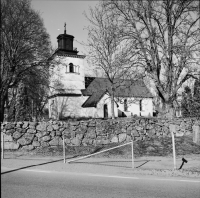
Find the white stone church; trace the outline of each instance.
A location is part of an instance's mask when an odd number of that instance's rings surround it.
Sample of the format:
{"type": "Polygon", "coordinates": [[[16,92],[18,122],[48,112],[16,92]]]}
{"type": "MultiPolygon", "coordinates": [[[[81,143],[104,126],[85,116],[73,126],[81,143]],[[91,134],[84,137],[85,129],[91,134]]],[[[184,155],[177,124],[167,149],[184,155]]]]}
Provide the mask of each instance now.
{"type": "MultiPolygon", "coordinates": [[[[51,89],[48,102],[49,114],[49,118],[57,119],[60,118],[76,118],[80,117],[91,118],[111,118],[111,100],[109,92],[111,85],[108,79],[96,77],[85,77],[85,55],[78,55],[78,51],[73,46],[73,42],[74,36],[67,34],[65,29],[64,34],[60,34],[57,38],[58,43],[58,47],[53,56],[53,65],[50,71],[52,75],[50,82],[51,89]]],[[[136,115],[139,116],[153,116],[153,103],[152,101],[153,97],[145,85],[143,81],[135,81],[125,80],[127,81],[116,80],[115,98],[114,109],[115,117],[128,117],[136,115]]]]}

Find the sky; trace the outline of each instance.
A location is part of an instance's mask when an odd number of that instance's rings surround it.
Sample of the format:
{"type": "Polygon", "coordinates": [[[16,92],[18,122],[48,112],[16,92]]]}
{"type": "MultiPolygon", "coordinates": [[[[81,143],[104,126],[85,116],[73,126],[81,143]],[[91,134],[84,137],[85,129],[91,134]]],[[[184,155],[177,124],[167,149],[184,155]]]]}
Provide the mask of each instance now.
{"type": "Polygon", "coordinates": [[[64,24],[66,21],[66,26],[67,34],[73,35],[75,37],[74,40],[74,47],[76,47],[79,52],[78,55],[86,54],[86,50],[83,45],[79,44],[82,42],[87,42],[87,30],[83,28],[89,25],[89,23],[85,16],[83,14],[84,10],[88,14],[89,6],[93,7],[99,2],[97,1],[93,0],[88,1],[84,0],[80,1],[76,0],[71,1],[69,0],[31,0],[31,4],[33,9],[39,11],[40,15],[43,19],[45,28],[46,28],[50,36],[53,48],[56,49],[57,47],[57,36],[64,33],[64,24]]]}

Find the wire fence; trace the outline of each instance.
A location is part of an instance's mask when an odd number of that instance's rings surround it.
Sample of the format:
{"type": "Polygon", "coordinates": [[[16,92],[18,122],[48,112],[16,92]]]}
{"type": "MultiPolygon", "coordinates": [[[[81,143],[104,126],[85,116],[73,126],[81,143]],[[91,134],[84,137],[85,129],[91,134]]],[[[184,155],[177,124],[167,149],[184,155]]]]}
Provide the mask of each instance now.
{"type": "MultiPolygon", "coordinates": [[[[121,167],[125,166],[134,168],[134,158],[133,145],[133,141],[126,143],[106,149],[104,147],[102,150],[83,156],[74,158],[66,162],[69,163],[86,163],[104,165],[102,164],[109,166],[121,166],[121,167]],[[116,157],[113,161],[112,154],[122,152],[121,148],[123,147],[127,147],[125,149],[126,153],[131,153],[131,155],[119,159],[119,157],[116,161],[116,157]]],[[[63,139],[64,163],[66,163],[65,149],[65,145],[64,138],[63,139]]]]}

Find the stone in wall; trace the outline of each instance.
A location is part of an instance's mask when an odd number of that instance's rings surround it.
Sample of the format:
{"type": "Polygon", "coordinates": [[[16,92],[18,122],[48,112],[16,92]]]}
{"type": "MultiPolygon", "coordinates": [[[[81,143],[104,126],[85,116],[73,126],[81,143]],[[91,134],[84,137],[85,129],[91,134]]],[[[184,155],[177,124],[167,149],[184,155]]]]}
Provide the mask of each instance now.
{"type": "Polygon", "coordinates": [[[5,129],[7,130],[14,129],[15,128],[15,124],[13,123],[7,123],[5,129]]]}
{"type": "Polygon", "coordinates": [[[23,122],[17,122],[16,126],[17,128],[21,128],[23,124],[23,122]]]}
{"type": "Polygon", "coordinates": [[[118,143],[118,137],[116,136],[114,136],[111,140],[112,143],[118,143]]]}
{"type": "Polygon", "coordinates": [[[5,134],[8,135],[12,135],[15,131],[15,129],[8,129],[10,130],[6,130],[5,134]]]}
{"type": "Polygon", "coordinates": [[[35,148],[33,145],[25,145],[27,146],[23,146],[22,149],[25,150],[31,151],[32,150],[35,148]]]}
{"type": "Polygon", "coordinates": [[[139,137],[140,136],[137,130],[136,131],[135,129],[131,131],[131,136],[134,137],[139,137]]]}
{"type": "Polygon", "coordinates": [[[77,138],[79,137],[74,137],[71,141],[72,145],[79,146],[81,145],[81,139],[77,138]]]}
{"type": "Polygon", "coordinates": [[[31,128],[27,130],[27,133],[36,133],[36,130],[33,128],[31,128]]]}
{"type": "Polygon", "coordinates": [[[55,131],[51,131],[50,134],[51,137],[55,137],[56,136],[56,132],[55,131]]]}
{"type": "Polygon", "coordinates": [[[126,133],[122,133],[118,135],[119,141],[120,142],[124,142],[126,140],[127,134],[126,133]]]}
{"type": "Polygon", "coordinates": [[[53,128],[50,124],[48,127],[47,125],[47,130],[48,132],[52,132],[53,130],[53,128]]]}
{"type": "Polygon", "coordinates": [[[185,133],[180,131],[180,127],[178,125],[170,124],[169,126],[170,132],[175,134],[176,137],[180,137],[184,135],[184,134],[185,133]]]}
{"type": "Polygon", "coordinates": [[[50,140],[51,139],[50,136],[43,136],[40,141],[41,142],[45,142],[50,140]]]}
{"type": "Polygon", "coordinates": [[[127,135],[126,140],[126,142],[128,142],[132,141],[132,139],[130,135],[127,135]]]}
{"type": "Polygon", "coordinates": [[[41,122],[43,123],[38,123],[40,124],[36,126],[36,129],[39,131],[46,131],[47,125],[45,122],[41,122]]]}
{"type": "Polygon", "coordinates": [[[80,125],[78,129],[77,131],[76,129],[76,133],[79,134],[85,134],[87,130],[87,126],[85,125],[80,125]]]}
{"type": "Polygon", "coordinates": [[[5,142],[4,145],[4,149],[14,150],[18,149],[20,145],[18,144],[20,143],[10,142],[5,142]]]}
{"type": "Polygon", "coordinates": [[[95,127],[96,126],[96,122],[92,120],[93,121],[89,121],[88,126],[91,127],[95,127]]]}
{"type": "Polygon", "coordinates": [[[53,146],[57,146],[61,144],[62,143],[62,139],[59,137],[54,137],[49,143],[49,145],[53,146]]]}
{"type": "Polygon", "coordinates": [[[56,136],[62,136],[62,131],[61,133],[58,129],[56,132],[56,136]]]}
{"type": "Polygon", "coordinates": [[[44,136],[49,135],[49,132],[43,131],[45,132],[39,132],[35,135],[39,138],[40,138],[44,136]]]}
{"type": "Polygon", "coordinates": [[[24,133],[22,134],[26,133],[26,129],[18,128],[15,130],[20,133],[24,133]]]}
{"type": "Polygon", "coordinates": [[[23,137],[27,140],[28,144],[32,142],[34,138],[34,134],[32,134],[26,133],[26,135],[25,133],[23,137]]]}
{"type": "Polygon", "coordinates": [[[88,127],[87,132],[87,136],[86,134],[87,138],[95,139],[96,137],[96,132],[95,127],[88,127]]]}
{"type": "Polygon", "coordinates": [[[23,137],[19,139],[18,138],[17,143],[19,143],[19,145],[23,146],[31,143],[31,141],[26,140],[25,137],[23,137]]]}
{"type": "Polygon", "coordinates": [[[82,145],[85,146],[87,146],[89,144],[89,140],[86,138],[85,137],[82,141],[82,145]]]}
{"type": "Polygon", "coordinates": [[[41,142],[41,147],[48,147],[49,145],[49,143],[47,142],[41,142]]]}
{"type": "Polygon", "coordinates": [[[29,128],[31,129],[35,129],[37,124],[37,122],[29,122],[29,128]]]}
{"type": "Polygon", "coordinates": [[[65,138],[64,142],[65,140],[65,144],[70,145],[71,141],[69,140],[71,139],[65,138]]]}
{"type": "Polygon", "coordinates": [[[3,139],[4,137],[4,142],[12,142],[13,140],[12,136],[10,135],[8,135],[4,134],[3,137],[4,135],[3,139]]]}
{"type": "Polygon", "coordinates": [[[133,130],[132,126],[128,126],[127,129],[127,133],[126,131],[127,135],[131,135],[132,130],[133,130]]]}
{"type": "Polygon", "coordinates": [[[59,129],[59,128],[58,124],[54,124],[56,125],[52,125],[52,127],[55,131],[59,129]]]}
{"type": "Polygon", "coordinates": [[[153,127],[152,129],[148,130],[147,131],[148,136],[151,138],[155,136],[156,135],[156,131],[153,127]]]}
{"type": "Polygon", "coordinates": [[[62,127],[58,129],[61,133],[62,135],[62,132],[66,129],[62,127]]]}
{"type": "Polygon", "coordinates": [[[27,128],[29,126],[29,122],[24,122],[22,126],[22,128],[27,128]]]}
{"type": "Polygon", "coordinates": [[[168,135],[170,135],[170,131],[168,127],[167,126],[163,126],[162,129],[163,133],[167,136],[168,135]]]}
{"type": "Polygon", "coordinates": [[[99,139],[95,139],[93,142],[94,145],[105,145],[111,142],[107,139],[101,139],[103,138],[99,139]]]}
{"type": "Polygon", "coordinates": [[[13,135],[12,135],[15,140],[19,139],[23,134],[22,134],[18,132],[14,132],[13,135]]]}
{"type": "Polygon", "coordinates": [[[40,146],[40,142],[36,141],[33,141],[32,145],[35,147],[39,147],[40,146]]]}

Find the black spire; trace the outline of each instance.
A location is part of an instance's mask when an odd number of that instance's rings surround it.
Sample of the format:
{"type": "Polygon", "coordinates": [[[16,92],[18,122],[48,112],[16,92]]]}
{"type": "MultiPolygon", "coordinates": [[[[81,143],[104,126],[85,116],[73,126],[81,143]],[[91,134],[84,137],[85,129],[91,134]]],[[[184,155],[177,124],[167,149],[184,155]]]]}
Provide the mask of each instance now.
{"type": "Polygon", "coordinates": [[[64,34],[66,34],[66,21],[64,24],[64,34]]]}

